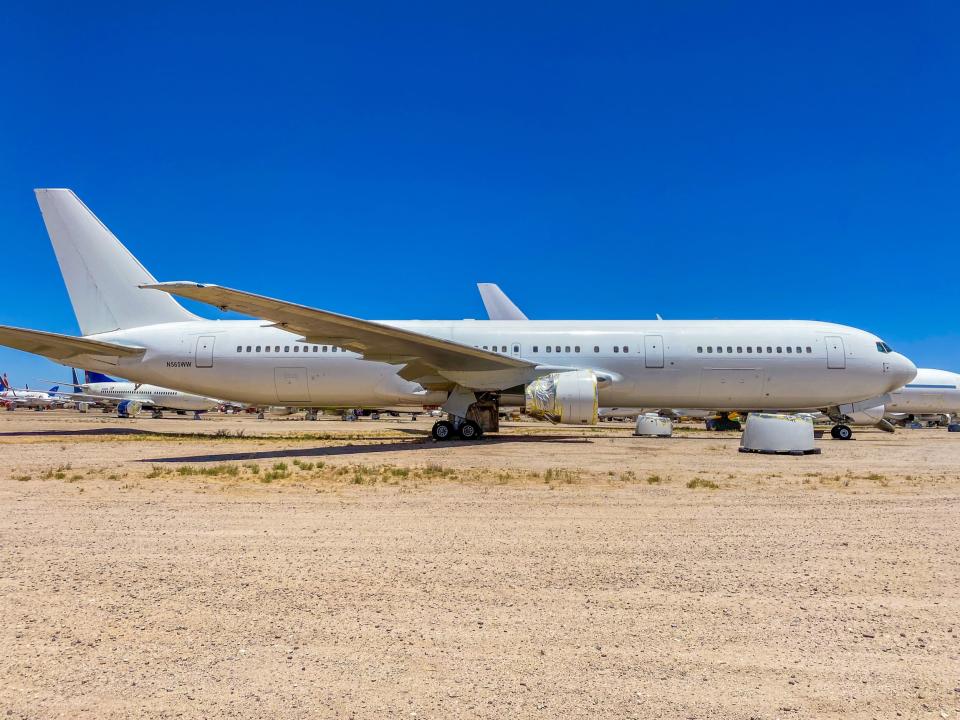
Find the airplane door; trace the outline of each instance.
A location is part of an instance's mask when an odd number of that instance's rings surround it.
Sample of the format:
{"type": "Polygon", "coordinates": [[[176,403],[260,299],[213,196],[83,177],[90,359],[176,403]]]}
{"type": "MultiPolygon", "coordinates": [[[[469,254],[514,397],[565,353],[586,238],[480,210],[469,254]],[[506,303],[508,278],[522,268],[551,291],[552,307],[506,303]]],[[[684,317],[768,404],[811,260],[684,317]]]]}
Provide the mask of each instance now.
{"type": "Polygon", "coordinates": [[[645,367],[650,368],[660,368],[664,367],[663,339],[661,335],[644,335],[645,353],[645,367]]]}
{"type": "Polygon", "coordinates": [[[303,402],[310,400],[308,389],[306,368],[275,368],[275,383],[278,402],[303,402]]]}
{"type": "Polygon", "coordinates": [[[195,356],[195,365],[199,368],[209,368],[213,366],[213,353],[215,336],[200,336],[197,341],[195,356]]]}
{"type": "Polygon", "coordinates": [[[827,367],[831,369],[845,369],[845,350],[843,340],[840,336],[826,336],[825,341],[827,349],[827,367]]]}

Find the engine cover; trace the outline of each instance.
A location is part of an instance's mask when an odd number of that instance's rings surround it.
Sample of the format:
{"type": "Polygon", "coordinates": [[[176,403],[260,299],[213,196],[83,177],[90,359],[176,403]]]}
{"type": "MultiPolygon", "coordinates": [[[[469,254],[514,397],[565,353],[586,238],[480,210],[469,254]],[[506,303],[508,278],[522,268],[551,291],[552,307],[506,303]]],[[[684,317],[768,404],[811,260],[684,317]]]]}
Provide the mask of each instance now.
{"type": "Polygon", "coordinates": [[[142,404],[140,402],[133,400],[122,400],[117,407],[117,412],[119,417],[133,417],[137,415],[142,408],[142,404]]]}
{"type": "Polygon", "coordinates": [[[598,421],[598,380],[594,372],[589,370],[581,370],[564,373],[555,373],[543,376],[528,384],[525,390],[526,410],[531,416],[548,420],[555,423],[568,424],[595,425],[598,421]]]}

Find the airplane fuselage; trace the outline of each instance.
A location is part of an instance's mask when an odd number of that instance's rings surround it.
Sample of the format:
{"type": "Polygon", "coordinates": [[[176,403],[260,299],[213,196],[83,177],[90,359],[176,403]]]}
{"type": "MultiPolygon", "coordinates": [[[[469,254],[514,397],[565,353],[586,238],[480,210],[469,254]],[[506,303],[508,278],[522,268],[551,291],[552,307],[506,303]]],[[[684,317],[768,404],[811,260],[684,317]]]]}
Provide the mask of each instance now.
{"type": "Polygon", "coordinates": [[[206,411],[215,409],[220,404],[211,398],[148,384],[139,384],[127,382],[103,382],[101,383],[89,383],[84,386],[91,394],[118,401],[128,400],[149,404],[153,407],[161,409],[192,411],[206,411]]]}
{"type": "MultiPolygon", "coordinates": [[[[913,365],[899,354],[881,350],[878,337],[852,327],[809,321],[378,321],[387,325],[519,357],[544,365],[592,369],[610,381],[601,384],[600,403],[605,406],[673,407],[709,407],[718,409],[817,408],[875,397],[901,386],[913,376],[913,365]]],[[[118,373],[130,379],[251,404],[301,406],[410,406],[443,404],[447,393],[427,390],[397,375],[402,366],[369,360],[329,343],[304,342],[301,337],[257,320],[201,320],[161,324],[95,335],[94,339],[148,348],[140,359],[86,359],[89,369],[118,373]]]]}

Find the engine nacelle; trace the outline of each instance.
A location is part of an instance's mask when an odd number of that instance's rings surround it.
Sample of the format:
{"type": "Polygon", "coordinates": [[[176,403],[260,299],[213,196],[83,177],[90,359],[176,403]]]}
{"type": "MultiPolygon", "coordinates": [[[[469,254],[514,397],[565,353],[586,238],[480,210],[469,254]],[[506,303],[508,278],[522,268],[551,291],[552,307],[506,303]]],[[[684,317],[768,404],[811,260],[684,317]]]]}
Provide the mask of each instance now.
{"type": "Polygon", "coordinates": [[[142,404],[140,402],[132,400],[122,400],[117,406],[117,412],[119,417],[126,418],[136,416],[142,408],[142,404]]]}
{"type": "Polygon", "coordinates": [[[525,390],[526,410],[531,416],[548,420],[554,423],[595,425],[598,421],[598,380],[596,374],[588,369],[563,373],[553,373],[539,378],[527,385],[525,390]]]}
{"type": "Polygon", "coordinates": [[[843,410],[845,406],[841,406],[841,410],[844,411],[844,415],[855,425],[862,425],[871,426],[876,425],[885,418],[885,405],[879,405],[874,407],[857,409],[852,409],[848,412],[843,410]]]}

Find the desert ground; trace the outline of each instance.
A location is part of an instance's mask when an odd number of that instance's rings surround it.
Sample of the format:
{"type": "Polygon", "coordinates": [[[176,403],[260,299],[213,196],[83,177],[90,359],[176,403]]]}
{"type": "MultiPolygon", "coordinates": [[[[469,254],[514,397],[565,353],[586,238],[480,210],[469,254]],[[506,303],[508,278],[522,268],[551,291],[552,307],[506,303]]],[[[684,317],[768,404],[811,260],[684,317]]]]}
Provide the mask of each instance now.
{"type": "Polygon", "coordinates": [[[818,440],[822,454],[799,457],[738,454],[739,435],[684,427],[671,439],[635,439],[628,423],[579,429],[519,423],[475,444],[429,440],[430,422],[231,417],[120,420],[103,414],[0,412],[0,718],[832,718],[958,718],[960,695],[960,435],[937,429],[885,433],[861,429],[853,441],[818,440]]]}

